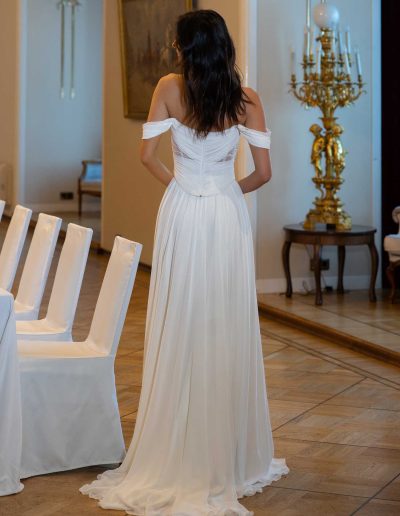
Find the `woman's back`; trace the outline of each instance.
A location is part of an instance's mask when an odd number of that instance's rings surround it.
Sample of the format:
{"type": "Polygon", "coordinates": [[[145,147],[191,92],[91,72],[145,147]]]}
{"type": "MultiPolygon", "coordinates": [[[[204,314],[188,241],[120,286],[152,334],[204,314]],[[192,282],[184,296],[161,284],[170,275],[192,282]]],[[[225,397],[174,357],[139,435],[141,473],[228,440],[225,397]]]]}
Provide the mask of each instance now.
{"type": "Polygon", "coordinates": [[[204,196],[217,195],[223,193],[229,185],[235,182],[234,162],[237,153],[240,133],[242,133],[250,143],[259,145],[268,148],[270,141],[270,133],[246,129],[241,123],[231,126],[222,131],[211,131],[204,137],[199,137],[194,129],[182,123],[177,117],[173,116],[159,121],[148,122],[144,124],[143,135],[145,139],[157,136],[170,129],[172,133],[171,141],[174,159],[174,178],[185,192],[193,195],[204,196]]]}
{"type": "MultiPolygon", "coordinates": [[[[148,120],[153,121],[168,118],[174,118],[185,125],[191,125],[186,122],[188,118],[187,107],[184,100],[184,77],[180,74],[174,74],[172,73],[161,78],[154,93],[153,100],[150,110],[148,120]]],[[[245,104],[245,108],[243,112],[238,115],[238,123],[260,131],[266,131],[265,120],[261,102],[256,92],[252,89],[244,86],[242,89],[251,102],[245,104]]],[[[237,124],[232,124],[227,121],[224,127],[225,129],[237,124]]],[[[218,132],[217,128],[213,127],[210,131],[218,132]]]]}

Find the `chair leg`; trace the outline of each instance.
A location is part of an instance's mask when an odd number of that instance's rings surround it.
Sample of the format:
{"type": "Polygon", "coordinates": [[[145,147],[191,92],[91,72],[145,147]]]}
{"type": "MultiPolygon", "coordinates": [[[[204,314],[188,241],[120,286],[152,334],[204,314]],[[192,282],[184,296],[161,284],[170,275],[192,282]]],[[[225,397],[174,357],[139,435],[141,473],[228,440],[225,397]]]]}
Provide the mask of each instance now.
{"type": "Polygon", "coordinates": [[[78,212],[80,218],[82,214],[82,195],[80,191],[78,191],[78,212]]]}
{"type": "Polygon", "coordinates": [[[390,299],[392,303],[394,303],[395,297],[396,288],[395,281],[395,271],[396,265],[394,262],[390,262],[387,268],[386,269],[386,274],[391,286],[390,299]]]}

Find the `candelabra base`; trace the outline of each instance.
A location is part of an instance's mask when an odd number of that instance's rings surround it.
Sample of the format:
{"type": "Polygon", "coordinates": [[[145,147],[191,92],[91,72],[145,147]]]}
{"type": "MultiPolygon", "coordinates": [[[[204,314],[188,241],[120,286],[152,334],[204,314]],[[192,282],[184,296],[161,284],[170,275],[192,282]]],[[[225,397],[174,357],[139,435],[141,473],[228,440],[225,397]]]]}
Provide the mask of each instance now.
{"type": "Polygon", "coordinates": [[[315,229],[316,224],[325,224],[335,228],[338,231],[343,231],[351,229],[352,225],[352,220],[350,216],[345,212],[339,208],[335,211],[329,210],[321,210],[317,208],[312,208],[308,213],[303,223],[302,224],[305,229],[315,229]]]}

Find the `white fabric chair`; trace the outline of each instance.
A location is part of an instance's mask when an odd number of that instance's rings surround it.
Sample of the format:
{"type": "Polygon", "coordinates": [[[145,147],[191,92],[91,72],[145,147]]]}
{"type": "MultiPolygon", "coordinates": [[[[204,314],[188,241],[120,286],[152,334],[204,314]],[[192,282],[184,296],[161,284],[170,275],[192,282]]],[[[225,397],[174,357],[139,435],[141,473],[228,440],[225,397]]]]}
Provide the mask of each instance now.
{"type": "Polygon", "coordinates": [[[395,296],[396,285],[395,284],[395,270],[400,264],[400,205],[394,209],[392,213],[392,217],[395,223],[398,224],[398,233],[396,234],[387,235],[384,239],[384,249],[388,252],[389,256],[389,265],[386,270],[386,273],[391,285],[391,290],[390,297],[392,302],[394,302],[395,296]]]}
{"type": "Polygon", "coordinates": [[[62,221],[57,217],[41,213],[38,218],[22,273],[14,306],[16,320],[36,320],[38,316],[43,294],[47,279],[62,221]]]}
{"type": "Polygon", "coordinates": [[[95,310],[89,334],[85,342],[42,342],[18,341],[20,363],[22,394],[23,440],[21,478],[93,465],[117,463],[123,460],[125,451],[115,386],[114,361],[135,278],[142,245],[122,238],[116,237],[95,310]]]}
{"type": "Polygon", "coordinates": [[[58,264],[47,311],[45,318],[31,321],[23,320],[17,321],[17,338],[27,340],[53,340],[68,341],[72,339],[72,328],[82,282],[93,232],[92,229],[69,223],[58,264]]]}
{"type": "Polygon", "coordinates": [[[0,200],[0,221],[1,221],[5,206],[5,202],[4,200],[0,200]]]}
{"type": "Polygon", "coordinates": [[[26,236],[32,212],[30,209],[17,205],[15,209],[7,230],[6,234],[0,254],[0,287],[7,291],[11,291],[26,236]]]}
{"type": "Polygon", "coordinates": [[[0,288],[0,496],[7,495],[20,492],[23,488],[20,479],[20,470],[22,437],[21,414],[20,377],[19,373],[15,327],[15,321],[13,311],[13,295],[0,288]]]}

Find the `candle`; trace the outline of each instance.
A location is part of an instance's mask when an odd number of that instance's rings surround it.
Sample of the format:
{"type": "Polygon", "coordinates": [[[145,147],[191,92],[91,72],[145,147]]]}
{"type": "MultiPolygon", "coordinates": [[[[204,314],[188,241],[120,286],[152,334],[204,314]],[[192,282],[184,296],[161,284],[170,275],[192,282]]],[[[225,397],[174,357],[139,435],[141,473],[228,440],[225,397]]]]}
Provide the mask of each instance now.
{"type": "Polygon", "coordinates": [[[306,0],[306,24],[307,28],[310,28],[311,24],[311,0],[306,0]]]}
{"type": "Polygon", "coordinates": [[[342,31],[338,30],[338,36],[339,50],[339,54],[342,55],[343,53],[343,36],[342,31]]]}
{"type": "Polygon", "coordinates": [[[290,65],[291,75],[295,75],[296,69],[296,58],[295,51],[293,47],[291,47],[290,50],[290,65]]]}
{"type": "Polygon", "coordinates": [[[321,43],[318,43],[316,49],[316,74],[319,75],[320,75],[321,71],[321,54],[322,50],[321,43]]]}
{"type": "Polygon", "coordinates": [[[344,57],[344,61],[345,73],[346,75],[350,75],[351,74],[349,61],[347,49],[345,47],[344,57]]]}
{"type": "Polygon", "coordinates": [[[362,71],[360,55],[359,50],[357,47],[355,50],[356,63],[357,69],[357,73],[360,77],[362,75],[362,71]]]}
{"type": "Polygon", "coordinates": [[[337,31],[336,28],[333,28],[332,31],[331,41],[332,47],[332,52],[335,53],[336,51],[337,36],[336,38],[337,31]]]}
{"type": "Polygon", "coordinates": [[[310,47],[310,33],[307,27],[305,27],[304,32],[304,47],[303,52],[304,56],[309,57],[310,47]]]}
{"type": "Polygon", "coordinates": [[[311,25],[310,30],[310,47],[309,52],[312,56],[313,52],[314,36],[314,29],[311,25]]]}
{"type": "Polygon", "coordinates": [[[351,43],[350,30],[349,26],[347,26],[345,34],[345,43],[347,48],[347,52],[350,56],[351,52],[351,43]]]}
{"type": "Polygon", "coordinates": [[[340,51],[339,44],[339,28],[335,30],[335,50],[339,56],[340,51]]]}

